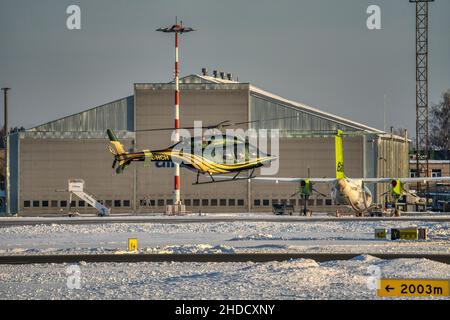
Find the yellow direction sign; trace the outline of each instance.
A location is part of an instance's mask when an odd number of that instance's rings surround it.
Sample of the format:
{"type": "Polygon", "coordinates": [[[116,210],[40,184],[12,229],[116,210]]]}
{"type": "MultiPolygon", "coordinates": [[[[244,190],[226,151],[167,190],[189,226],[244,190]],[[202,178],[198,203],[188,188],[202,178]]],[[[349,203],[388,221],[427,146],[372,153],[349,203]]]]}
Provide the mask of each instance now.
{"type": "Polygon", "coordinates": [[[138,249],[138,243],[136,238],[129,238],[128,241],[128,251],[133,252],[137,251],[138,249]]]}
{"type": "Polygon", "coordinates": [[[449,296],[449,280],[416,279],[380,279],[380,285],[377,291],[377,295],[381,297],[442,297],[449,296]]]}

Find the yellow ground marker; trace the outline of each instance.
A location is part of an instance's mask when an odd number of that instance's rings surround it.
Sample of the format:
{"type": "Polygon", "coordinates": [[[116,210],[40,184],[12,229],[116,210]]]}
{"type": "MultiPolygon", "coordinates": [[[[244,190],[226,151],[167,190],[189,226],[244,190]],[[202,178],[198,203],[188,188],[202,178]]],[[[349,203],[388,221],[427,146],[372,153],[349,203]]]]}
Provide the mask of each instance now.
{"type": "Polygon", "coordinates": [[[128,251],[130,252],[134,252],[138,251],[138,242],[136,238],[129,238],[128,241],[128,251]]]}
{"type": "Polygon", "coordinates": [[[381,297],[444,297],[449,296],[449,280],[420,279],[380,279],[380,285],[377,291],[377,295],[381,297]]]}

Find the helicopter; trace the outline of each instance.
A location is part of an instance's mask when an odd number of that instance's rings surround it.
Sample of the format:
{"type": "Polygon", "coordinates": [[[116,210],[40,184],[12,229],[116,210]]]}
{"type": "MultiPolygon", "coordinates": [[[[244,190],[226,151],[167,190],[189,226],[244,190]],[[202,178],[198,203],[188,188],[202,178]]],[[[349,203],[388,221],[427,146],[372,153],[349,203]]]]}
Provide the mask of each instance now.
{"type": "MultiPolygon", "coordinates": [[[[114,157],[112,167],[118,175],[123,172],[125,168],[135,161],[143,161],[147,167],[149,163],[154,161],[163,162],[178,162],[181,166],[191,170],[197,173],[197,178],[193,185],[201,184],[241,180],[246,180],[255,177],[254,173],[257,168],[267,165],[278,158],[262,151],[245,139],[235,136],[222,134],[203,137],[196,137],[186,138],[164,149],[154,150],[142,150],[138,152],[129,152],[125,151],[124,147],[117,138],[113,130],[107,128],[107,134],[111,144],[107,147],[114,157]],[[200,175],[208,175],[209,181],[199,181],[200,175]],[[215,174],[234,174],[231,176],[223,176],[219,179],[215,179],[215,174]],[[242,176],[244,172],[249,172],[249,174],[242,176]]],[[[283,119],[292,117],[281,118],[233,123],[227,120],[215,125],[203,127],[203,129],[217,129],[256,122],[283,119]]],[[[156,131],[173,130],[173,128],[161,128],[157,129],[142,129],[137,131],[156,131]]],[[[195,129],[192,127],[185,127],[184,129],[195,129]]]]}

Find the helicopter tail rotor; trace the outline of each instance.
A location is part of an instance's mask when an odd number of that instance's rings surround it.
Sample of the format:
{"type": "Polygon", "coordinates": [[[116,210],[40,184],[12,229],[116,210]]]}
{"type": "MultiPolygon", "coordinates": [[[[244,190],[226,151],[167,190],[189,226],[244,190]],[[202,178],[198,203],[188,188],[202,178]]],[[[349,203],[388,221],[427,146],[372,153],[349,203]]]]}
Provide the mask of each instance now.
{"type": "Polygon", "coordinates": [[[112,168],[115,169],[116,173],[119,174],[123,172],[125,168],[130,162],[128,158],[128,154],[125,151],[124,147],[115,134],[112,130],[108,129],[107,130],[107,134],[109,138],[111,144],[108,146],[108,150],[109,150],[112,155],[113,153],[114,159],[112,164],[112,168]]]}

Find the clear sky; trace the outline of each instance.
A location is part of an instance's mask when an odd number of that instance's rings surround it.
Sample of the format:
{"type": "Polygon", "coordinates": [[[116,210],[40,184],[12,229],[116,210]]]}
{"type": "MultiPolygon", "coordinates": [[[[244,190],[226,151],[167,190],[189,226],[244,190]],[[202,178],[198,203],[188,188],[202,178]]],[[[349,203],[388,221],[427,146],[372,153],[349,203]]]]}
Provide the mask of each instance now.
{"type": "MultiPolygon", "coordinates": [[[[240,81],[249,82],[268,91],[383,130],[383,101],[386,94],[387,110],[387,126],[404,127],[415,133],[415,7],[406,0],[179,0],[80,0],[0,0],[0,87],[10,86],[10,125],[27,127],[45,122],[130,95],[135,82],[170,82],[173,72],[173,37],[154,31],[157,27],[173,23],[176,15],[199,31],[181,36],[181,75],[197,73],[205,66],[211,71],[216,68],[237,75],[240,81]],[[81,30],[67,30],[66,25],[66,7],[72,4],[81,6],[81,30]],[[371,4],[380,5],[382,30],[371,31],[366,28],[367,8],[371,4]]],[[[450,0],[438,0],[430,5],[430,102],[438,102],[442,92],[450,87],[450,0]]]]}

